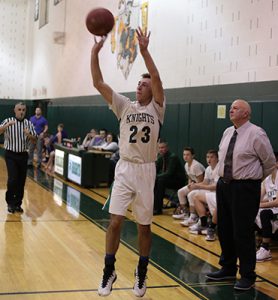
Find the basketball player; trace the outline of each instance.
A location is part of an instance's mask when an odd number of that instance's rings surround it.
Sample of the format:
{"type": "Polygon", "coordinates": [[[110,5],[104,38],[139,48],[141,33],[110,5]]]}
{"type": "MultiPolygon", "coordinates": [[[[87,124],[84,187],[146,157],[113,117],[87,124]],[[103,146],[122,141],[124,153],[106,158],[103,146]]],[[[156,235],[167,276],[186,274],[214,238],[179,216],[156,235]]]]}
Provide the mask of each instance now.
{"type": "Polygon", "coordinates": [[[105,99],[111,107],[120,122],[120,159],[117,164],[115,172],[115,180],[110,199],[109,210],[111,217],[106,236],[106,247],[105,266],[103,272],[103,277],[98,290],[99,296],[105,296],[109,295],[112,289],[112,285],[115,281],[117,277],[115,271],[115,255],[119,246],[121,228],[123,223],[128,206],[132,203],[132,210],[138,225],[139,254],[140,256],[138,265],[135,271],[135,283],[133,289],[134,294],[138,297],[142,297],[146,291],[146,284],[145,282],[151,244],[151,232],[150,225],[152,221],[153,209],[153,192],[156,174],[155,163],[157,156],[157,143],[161,124],[163,123],[165,108],[164,94],[159,73],[148,50],[149,38],[150,35],[138,28],[137,33],[140,51],[149,74],[144,74],[138,84],[136,94],[136,101],[132,102],[124,96],[117,93],[109,86],[104,82],[100,68],[98,55],[104,43],[105,38],[97,42],[95,38],[95,44],[92,49],[91,60],[91,68],[93,83],[95,87],[105,99]]]}

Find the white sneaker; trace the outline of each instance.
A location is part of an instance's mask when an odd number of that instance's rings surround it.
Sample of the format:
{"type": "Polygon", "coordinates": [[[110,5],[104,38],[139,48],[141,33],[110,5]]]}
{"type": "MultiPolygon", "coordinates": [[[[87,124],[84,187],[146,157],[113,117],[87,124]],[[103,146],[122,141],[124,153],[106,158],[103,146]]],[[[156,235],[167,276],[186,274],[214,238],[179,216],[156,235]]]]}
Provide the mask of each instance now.
{"type": "Polygon", "coordinates": [[[186,214],[186,212],[184,208],[181,208],[181,206],[178,206],[174,212],[172,216],[174,219],[179,219],[177,220],[181,219],[184,219],[186,214]]]}
{"type": "Polygon", "coordinates": [[[264,247],[260,247],[260,248],[256,253],[256,260],[257,262],[261,262],[268,261],[272,259],[272,256],[270,250],[266,250],[264,247]]]}
{"type": "Polygon", "coordinates": [[[136,268],[135,273],[135,283],[133,288],[133,292],[136,297],[143,297],[146,292],[147,287],[146,286],[146,278],[147,278],[145,273],[139,275],[138,268],[136,268]]]}
{"type": "Polygon", "coordinates": [[[207,227],[201,225],[199,221],[197,222],[199,223],[196,223],[190,226],[189,228],[189,232],[193,234],[201,234],[202,231],[207,229],[207,227]]]}
{"type": "Polygon", "coordinates": [[[190,215],[191,216],[187,219],[186,219],[182,222],[180,222],[181,225],[185,227],[191,226],[192,225],[198,222],[199,218],[198,216],[194,216],[190,215]]]}
{"type": "Polygon", "coordinates": [[[108,273],[104,271],[102,280],[99,286],[98,291],[99,296],[107,296],[111,293],[113,284],[116,280],[117,278],[117,274],[116,276],[115,269],[112,273],[108,273]]]}

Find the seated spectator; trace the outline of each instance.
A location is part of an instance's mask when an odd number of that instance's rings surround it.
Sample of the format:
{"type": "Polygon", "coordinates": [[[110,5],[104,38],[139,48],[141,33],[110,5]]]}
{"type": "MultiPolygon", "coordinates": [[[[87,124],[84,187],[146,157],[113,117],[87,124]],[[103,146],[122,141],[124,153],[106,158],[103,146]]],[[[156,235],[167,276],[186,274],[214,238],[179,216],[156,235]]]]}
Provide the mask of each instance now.
{"type": "Polygon", "coordinates": [[[67,138],[67,134],[65,130],[64,131],[64,126],[61,122],[60,124],[58,124],[57,128],[57,132],[52,138],[52,143],[54,144],[58,143],[56,144],[62,144],[62,142],[64,138],[67,138]]]}
{"type": "Polygon", "coordinates": [[[90,142],[89,148],[91,148],[95,146],[101,146],[106,143],[106,139],[107,131],[106,129],[100,129],[99,134],[98,136],[97,134],[92,142],[91,144],[90,142]]]}
{"type": "Polygon", "coordinates": [[[209,150],[207,153],[206,158],[208,166],[205,171],[205,176],[203,182],[199,183],[194,183],[190,185],[189,189],[196,192],[190,198],[190,212],[196,212],[199,218],[199,222],[189,227],[189,232],[196,234],[207,234],[206,240],[210,241],[215,240],[215,229],[217,221],[216,212],[216,185],[219,178],[218,171],[218,152],[215,150],[209,150]],[[207,214],[207,207],[212,217],[212,221],[208,225],[207,214]]]}
{"type": "Polygon", "coordinates": [[[108,133],[105,140],[105,141],[106,142],[99,146],[94,146],[93,149],[101,150],[106,151],[116,152],[119,148],[117,142],[114,141],[114,138],[112,133],[108,133]]]}
{"type": "Polygon", "coordinates": [[[83,141],[81,147],[82,145],[82,148],[86,149],[90,146],[93,146],[94,140],[95,138],[99,133],[97,129],[91,129],[89,133],[87,133],[87,134],[83,141]]]}
{"type": "Polygon", "coordinates": [[[54,150],[54,147],[52,141],[53,137],[48,134],[46,134],[44,138],[44,142],[45,156],[43,162],[46,163],[45,167],[48,168],[48,165],[47,164],[49,160],[51,152],[55,151],[54,150]]]}
{"type": "Polygon", "coordinates": [[[156,172],[157,172],[155,185],[154,192],[154,215],[162,214],[163,203],[163,199],[165,195],[166,188],[177,190],[181,188],[185,184],[186,180],[185,172],[181,163],[177,155],[169,151],[168,144],[166,141],[160,141],[158,145],[159,150],[159,154],[156,163],[156,172]]]}
{"type": "MultiPolygon", "coordinates": [[[[205,168],[204,167],[201,163],[194,159],[195,154],[194,149],[190,147],[185,147],[183,153],[183,157],[185,162],[185,169],[188,179],[188,185],[178,190],[179,205],[175,212],[174,211],[173,218],[176,219],[187,219],[186,211],[187,197],[190,192],[189,186],[193,183],[199,183],[203,181],[204,177],[205,168]]],[[[193,220],[194,218],[194,222],[198,222],[198,218],[196,214],[195,219],[193,214],[191,220],[193,220]]]]}
{"type": "Polygon", "coordinates": [[[278,166],[278,152],[275,152],[276,162],[276,167],[273,171],[272,174],[265,178],[265,179],[262,183],[261,195],[260,208],[256,219],[256,223],[262,231],[262,242],[260,247],[256,254],[256,258],[257,262],[262,262],[267,261],[272,259],[271,252],[269,248],[272,236],[278,228],[278,221],[277,217],[278,213],[278,176],[277,172],[278,166]]]}
{"type": "Polygon", "coordinates": [[[67,134],[64,129],[64,126],[61,122],[57,127],[57,133],[53,136],[50,139],[49,143],[50,147],[53,147],[51,152],[50,152],[48,161],[46,166],[46,170],[53,172],[54,170],[54,165],[55,153],[54,144],[62,144],[63,139],[66,138],[67,138],[67,134]]]}

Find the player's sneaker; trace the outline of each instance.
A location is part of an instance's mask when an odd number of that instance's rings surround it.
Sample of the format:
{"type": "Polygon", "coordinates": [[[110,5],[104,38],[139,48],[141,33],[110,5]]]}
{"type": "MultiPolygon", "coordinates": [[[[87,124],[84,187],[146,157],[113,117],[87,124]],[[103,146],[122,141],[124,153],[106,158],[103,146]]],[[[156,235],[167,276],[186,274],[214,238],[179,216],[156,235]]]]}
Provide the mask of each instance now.
{"type": "Polygon", "coordinates": [[[139,297],[143,297],[145,293],[147,288],[146,285],[146,272],[138,272],[138,268],[136,268],[135,273],[135,283],[133,288],[133,292],[135,296],[139,297]]]}
{"type": "Polygon", "coordinates": [[[201,234],[203,230],[207,230],[207,227],[206,226],[202,226],[199,220],[198,223],[196,223],[190,226],[189,228],[189,232],[193,234],[201,234]]]}
{"type": "Polygon", "coordinates": [[[101,296],[108,296],[111,292],[113,283],[116,281],[117,277],[117,276],[114,269],[111,273],[111,271],[108,271],[104,269],[103,272],[103,277],[98,289],[98,294],[101,296]]]}
{"type": "Polygon", "coordinates": [[[175,219],[179,219],[177,220],[183,219],[185,218],[187,214],[186,209],[181,207],[182,206],[178,206],[176,210],[174,212],[172,216],[175,219]]]}
{"type": "Polygon", "coordinates": [[[261,262],[268,261],[272,259],[272,256],[270,250],[266,250],[264,247],[260,247],[260,248],[256,253],[256,260],[257,262],[261,262]]]}
{"type": "Polygon", "coordinates": [[[187,227],[192,225],[198,222],[199,218],[198,216],[194,215],[191,214],[189,218],[184,220],[185,221],[180,222],[181,225],[187,227]]]}
{"type": "MultiPolygon", "coordinates": [[[[216,239],[216,234],[215,229],[209,227],[207,230],[207,233],[205,239],[207,241],[215,241],[216,239]]],[[[203,235],[203,232],[202,233],[203,235]]]]}

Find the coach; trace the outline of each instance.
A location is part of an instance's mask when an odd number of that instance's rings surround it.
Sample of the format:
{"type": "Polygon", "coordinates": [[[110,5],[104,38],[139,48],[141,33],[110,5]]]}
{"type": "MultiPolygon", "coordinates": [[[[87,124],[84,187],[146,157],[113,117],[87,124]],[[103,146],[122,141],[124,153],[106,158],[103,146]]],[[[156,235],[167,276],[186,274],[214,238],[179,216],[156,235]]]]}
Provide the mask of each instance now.
{"type": "Polygon", "coordinates": [[[237,290],[248,290],[254,286],[256,275],[255,271],[256,261],[256,252],[254,230],[254,222],[259,208],[260,196],[261,180],[271,173],[275,165],[275,157],[269,140],[264,130],[250,122],[251,110],[250,105],[246,101],[238,99],[232,103],[230,110],[230,119],[234,125],[226,129],[219,146],[219,172],[220,178],[218,182],[216,191],[217,197],[218,227],[218,232],[222,253],[220,259],[221,270],[207,274],[206,277],[212,280],[218,280],[235,279],[237,271],[237,258],[239,258],[239,271],[241,278],[235,283],[234,288],[237,290]]]}

